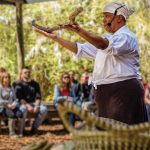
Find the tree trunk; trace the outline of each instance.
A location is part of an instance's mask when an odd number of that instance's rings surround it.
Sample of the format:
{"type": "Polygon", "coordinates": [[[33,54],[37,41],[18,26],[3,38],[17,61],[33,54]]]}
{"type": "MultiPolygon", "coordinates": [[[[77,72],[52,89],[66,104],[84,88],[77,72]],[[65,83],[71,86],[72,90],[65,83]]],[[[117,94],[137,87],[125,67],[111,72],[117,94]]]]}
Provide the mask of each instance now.
{"type": "Polygon", "coordinates": [[[22,4],[20,3],[16,3],[16,23],[17,39],[17,60],[18,70],[18,74],[21,70],[23,66],[24,68],[24,46],[23,31],[22,16],[22,4]]]}

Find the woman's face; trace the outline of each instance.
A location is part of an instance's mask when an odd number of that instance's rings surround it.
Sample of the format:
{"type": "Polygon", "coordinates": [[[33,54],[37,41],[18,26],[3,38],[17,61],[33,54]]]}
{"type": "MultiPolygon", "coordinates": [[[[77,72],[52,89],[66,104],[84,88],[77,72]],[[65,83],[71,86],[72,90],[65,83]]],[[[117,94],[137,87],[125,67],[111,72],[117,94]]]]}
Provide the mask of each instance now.
{"type": "Polygon", "coordinates": [[[5,72],[6,71],[1,71],[0,69],[0,77],[2,77],[5,72]]]}
{"type": "Polygon", "coordinates": [[[67,83],[71,82],[70,81],[70,78],[68,74],[64,74],[62,78],[62,82],[67,83]]]}
{"type": "Polygon", "coordinates": [[[115,17],[114,14],[108,12],[104,12],[106,13],[103,13],[103,21],[104,27],[107,32],[114,33],[115,32],[117,27],[118,27],[119,16],[116,15],[115,17]],[[110,22],[111,24],[109,27],[110,22]]]}
{"type": "Polygon", "coordinates": [[[9,85],[10,83],[10,79],[9,75],[4,73],[3,76],[2,84],[5,85],[9,85]]]}

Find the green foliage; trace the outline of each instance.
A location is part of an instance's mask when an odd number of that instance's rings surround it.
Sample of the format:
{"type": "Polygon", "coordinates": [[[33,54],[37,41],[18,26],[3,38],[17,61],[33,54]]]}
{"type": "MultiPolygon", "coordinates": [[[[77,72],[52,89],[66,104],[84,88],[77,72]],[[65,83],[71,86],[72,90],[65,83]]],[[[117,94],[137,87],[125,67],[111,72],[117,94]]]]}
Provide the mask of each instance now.
{"type": "Polygon", "coordinates": [[[9,6],[0,6],[0,15],[1,13],[0,20],[0,66],[2,66],[6,68],[9,68],[9,72],[11,72],[12,77],[15,78],[16,74],[16,64],[17,66],[16,57],[16,46],[15,42],[16,42],[15,22],[14,18],[15,16],[15,7],[9,6]]]}
{"type": "MultiPolygon", "coordinates": [[[[80,75],[84,70],[88,70],[92,73],[93,64],[93,60],[81,59],[76,59],[74,55],[63,48],[49,39],[42,36],[36,33],[33,29],[30,22],[34,19],[40,24],[44,26],[53,26],[57,24],[62,23],[68,22],[68,17],[75,8],[79,6],[83,6],[84,10],[81,14],[77,19],[78,23],[83,27],[89,31],[95,32],[101,34],[105,33],[104,28],[99,24],[102,23],[102,11],[105,5],[109,0],[104,1],[100,0],[83,0],[85,1],[79,0],[60,0],[56,1],[30,4],[23,6],[23,15],[24,37],[25,55],[26,59],[25,64],[31,66],[33,71],[33,78],[40,82],[42,90],[43,96],[52,95],[53,89],[54,84],[58,82],[61,72],[70,70],[74,70],[80,75]]],[[[15,6],[1,6],[0,13],[0,32],[1,30],[0,39],[0,65],[6,68],[10,68],[8,70],[11,74],[14,81],[17,75],[17,57],[16,55],[17,51],[16,44],[15,10],[15,6]]],[[[145,8],[144,1],[138,0],[129,1],[131,0],[125,0],[129,5],[135,8],[135,14],[130,18],[128,22],[128,26],[133,30],[138,38],[140,44],[141,50],[141,71],[143,76],[145,80],[150,80],[149,76],[150,72],[149,65],[150,67],[150,59],[148,59],[150,54],[150,32],[149,23],[150,15],[149,10],[145,8]]],[[[84,41],[78,36],[71,32],[65,31],[57,31],[57,34],[64,38],[69,40],[83,43],[84,41]]]]}

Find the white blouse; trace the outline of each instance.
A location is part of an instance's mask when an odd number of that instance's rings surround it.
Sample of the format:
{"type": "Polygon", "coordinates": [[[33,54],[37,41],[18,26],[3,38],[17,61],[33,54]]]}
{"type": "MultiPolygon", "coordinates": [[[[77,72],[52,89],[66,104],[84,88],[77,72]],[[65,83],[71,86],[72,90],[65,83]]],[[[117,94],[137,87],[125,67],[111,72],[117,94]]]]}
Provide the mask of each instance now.
{"type": "Polygon", "coordinates": [[[110,35],[103,35],[105,36],[103,37],[108,39],[109,43],[108,47],[104,50],[98,49],[89,43],[82,44],[78,43],[77,44],[78,49],[77,56],[80,57],[93,58],[95,59],[95,63],[93,73],[93,77],[92,75],[91,81],[96,88],[96,85],[114,83],[116,82],[125,80],[135,78],[141,79],[139,71],[139,46],[135,35],[131,32],[127,26],[123,26],[117,31],[114,34],[110,35]]]}

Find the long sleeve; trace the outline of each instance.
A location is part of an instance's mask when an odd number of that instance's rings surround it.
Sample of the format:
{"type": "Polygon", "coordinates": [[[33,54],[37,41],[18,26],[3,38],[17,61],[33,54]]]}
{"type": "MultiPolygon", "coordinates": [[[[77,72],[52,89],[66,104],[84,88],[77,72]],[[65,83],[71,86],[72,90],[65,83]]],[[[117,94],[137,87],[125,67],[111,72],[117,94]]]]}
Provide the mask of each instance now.
{"type": "Polygon", "coordinates": [[[12,92],[12,105],[16,105],[15,106],[19,105],[19,101],[16,96],[14,87],[11,88],[12,92]]]}
{"type": "Polygon", "coordinates": [[[133,53],[137,53],[136,50],[139,49],[139,48],[136,43],[137,43],[136,38],[135,40],[134,36],[131,36],[127,33],[120,33],[122,34],[117,34],[113,36],[111,36],[113,37],[109,39],[109,43],[108,47],[104,50],[104,52],[110,55],[125,55],[133,53]]]}
{"type": "Polygon", "coordinates": [[[20,82],[16,83],[13,83],[12,87],[15,94],[16,99],[18,99],[19,103],[21,99],[24,99],[24,96],[22,95],[24,95],[22,91],[21,84],[18,83],[20,82]]]}
{"type": "Polygon", "coordinates": [[[63,99],[66,99],[66,96],[61,96],[60,90],[58,85],[55,85],[54,92],[54,105],[57,106],[58,102],[63,99]]]}
{"type": "Polygon", "coordinates": [[[98,49],[89,43],[82,44],[78,43],[77,44],[78,51],[76,55],[77,57],[90,58],[95,59],[96,55],[98,51],[98,49]]]}
{"type": "Polygon", "coordinates": [[[0,87],[0,105],[3,105],[3,103],[9,103],[9,101],[8,101],[10,98],[10,92],[9,91],[5,91],[2,86],[1,84],[0,87]]]}
{"type": "Polygon", "coordinates": [[[3,105],[3,103],[7,103],[12,104],[16,106],[17,106],[18,102],[18,101],[15,96],[15,94],[13,88],[8,89],[10,90],[6,89],[8,90],[3,89],[0,85],[0,104],[3,105]]]}
{"type": "Polygon", "coordinates": [[[80,100],[81,94],[80,90],[81,92],[80,87],[80,83],[77,84],[76,84],[72,87],[72,91],[73,99],[75,103],[79,100],[80,100]]]}

